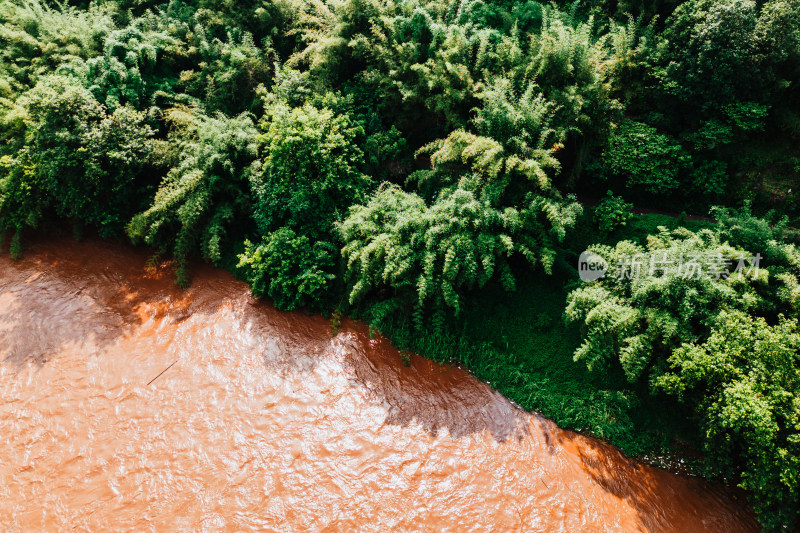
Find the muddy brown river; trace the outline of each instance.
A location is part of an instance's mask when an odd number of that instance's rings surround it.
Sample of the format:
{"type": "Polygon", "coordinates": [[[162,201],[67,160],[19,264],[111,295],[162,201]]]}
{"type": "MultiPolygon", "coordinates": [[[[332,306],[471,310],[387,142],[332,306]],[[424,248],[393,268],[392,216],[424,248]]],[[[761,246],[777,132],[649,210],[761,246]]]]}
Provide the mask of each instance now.
{"type": "Polygon", "coordinates": [[[176,289],[167,266],[147,266],[147,252],[101,241],[39,240],[18,263],[0,254],[0,531],[435,531],[712,531],[729,532],[758,530],[743,499],[725,488],[643,466],[602,442],[557,428],[551,421],[519,409],[460,369],[440,366],[414,355],[406,368],[399,354],[384,338],[371,339],[365,326],[346,321],[334,336],[328,319],[278,311],[250,297],[245,285],[224,272],[200,265],[189,290],[176,289]]]}

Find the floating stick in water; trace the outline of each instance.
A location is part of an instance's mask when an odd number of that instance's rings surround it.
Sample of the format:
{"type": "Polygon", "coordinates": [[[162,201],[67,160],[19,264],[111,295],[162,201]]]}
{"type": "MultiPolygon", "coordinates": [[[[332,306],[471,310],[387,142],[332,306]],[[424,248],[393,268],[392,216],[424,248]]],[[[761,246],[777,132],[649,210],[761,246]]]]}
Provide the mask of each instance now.
{"type": "Polygon", "coordinates": [[[151,384],[168,370],[178,361],[176,360],[163,370],[149,382],[148,382],[146,386],[148,386],[151,384]]]}

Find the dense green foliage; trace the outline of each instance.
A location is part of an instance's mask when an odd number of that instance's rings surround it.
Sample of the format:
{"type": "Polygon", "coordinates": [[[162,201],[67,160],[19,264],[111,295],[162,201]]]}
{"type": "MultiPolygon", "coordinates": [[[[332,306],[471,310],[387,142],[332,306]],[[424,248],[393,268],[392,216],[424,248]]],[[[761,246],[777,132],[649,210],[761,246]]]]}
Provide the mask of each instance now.
{"type": "Polygon", "coordinates": [[[773,222],[752,216],[748,208],[740,210],[717,209],[718,225],[695,233],[683,228],[671,231],[665,228],[648,238],[646,248],[629,241],[620,241],[614,247],[599,245],[590,248],[610,265],[605,277],[569,293],[566,313],[568,321],[581,323],[583,343],[574,352],[575,361],[583,361],[591,371],[619,369],[629,382],[616,390],[647,391],[656,396],[665,392],[691,408],[701,425],[701,441],[708,458],[710,471],[732,478],[740,474],[742,486],[752,491],[765,526],[773,530],[796,522],[800,501],[800,485],[796,472],[800,439],[800,374],[797,319],[797,303],[800,256],[794,243],[786,242],[786,220],[773,222]]]}
{"type": "Polygon", "coordinates": [[[372,181],[359,170],[363,165],[363,152],[356,144],[363,131],[347,114],[338,114],[328,108],[320,109],[308,104],[292,109],[283,103],[268,108],[270,122],[264,125],[266,132],[259,138],[263,141],[265,155],[261,171],[251,179],[255,199],[254,218],[260,232],[264,234],[285,226],[299,230],[314,240],[330,240],[334,221],[340,220],[348,207],[364,199],[372,181]]]}
{"type": "Polygon", "coordinates": [[[330,272],[334,269],[337,249],[322,240],[313,243],[304,235],[297,235],[292,229],[282,227],[264,238],[261,244],[256,246],[249,241],[245,241],[245,251],[240,256],[239,268],[243,270],[245,277],[249,280],[253,294],[257,296],[269,296],[278,308],[290,310],[300,307],[311,307],[325,300],[335,275],[330,272]]]}
{"type": "Polygon", "coordinates": [[[762,516],[765,528],[780,530],[784,524],[796,524],[800,497],[800,363],[800,337],[797,320],[780,318],[777,324],[771,326],[762,318],[756,318],[740,313],[726,311],[719,315],[707,340],[701,344],[684,344],[670,356],[669,361],[674,373],[664,377],[659,384],[668,392],[693,402],[704,432],[704,448],[713,468],[733,477],[742,468],[742,486],[755,494],[756,510],[762,516]]]}
{"type": "Polygon", "coordinates": [[[760,305],[754,285],[760,283],[761,279],[752,280],[741,273],[727,278],[722,277],[725,262],[738,264],[739,259],[750,255],[723,242],[710,230],[693,233],[681,228],[672,232],[665,231],[649,239],[646,247],[622,240],[615,247],[595,246],[589,249],[605,259],[610,267],[602,280],[576,289],[569,296],[566,315],[569,320],[583,322],[585,341],[575,354],[576,360],[584,360],[590,369],[607,367],[611,363],[619,364],[629,381],[660,377],[664,371],[660,360],[683,342],[691,342],[704,336],[717,314],[726,308],[747,311],[760,305]]]}
{"type": "Polygon", "coordinates": [[[221,261],[228,228],[251,213],[248,177],[253,170],[258,149],[256,130],[250,117],[246,115],[230,118],[193,117],[177,108],[170,113],[177,139],[173,148],[177,153],[171,156],[177,160],[165,177],[147,210],[134,216],[127,230],[134,242],[142,240],[148,244],[173,252],[179,264],[178,279],[182,285],[188,282],[185,270],[187,260],[194,251],[200,250],[204,258],[214,262],[221,261]]]}
{"type": "Polygon", "coordinates": [[[15,103],[19,107],[8,113],[21,138],[10,140],[9,145],[17,145],[0,159],[0,229],[18,231],[27,226],[36,227],[41,219],[49,215],[71,219],[77,224],[96,226],[104,236],[120,233],[136,208],[135,200],[147,187],[142,175],[154,151],[153,134],[143,113],[127,107],[120,107],[110,114],[89,92],[69,77],[47,76],[15,103]]]}
{"type": "Polygon", "coordinates": [[[404,346],[444,360],[459,360],[520,403],[573,428],[587,429],[638,454],[662,454],[679,438],[704,448],[709,475],[722,475],[748,488],[765,527],[797,526],[797,322],[800,312],[800,257],[788,228],[800,222],[800,149],[800,2],[793,0],[593,0],[582,2],[522,0],[91,0],[64,4],[42,0],[0,0],[0,238],[11,235],[11,253],[23,254],[26,229],[61,224],[153,247],[175,259],[179,284],[190,283],[189,260],[198,257],[232,270],[281,309],[303,308],[357,314],[404,346]],[[588,285],[577,282],[576,257],[587,247],[608,260],[607,276],[588,285]],[[713,205],[716,223],[631,214],[633,204],[706,214],[713,205]],[[662,261],[652,276],[622,276],[619,262],[639,253],[662,261]],[[676,265],[689,256],[709,275],[689,279],[676,265]],[[726,260],[742,271],[727,277],[719,270],[726,260]],[[749,273],[755,253],[763,264],[756,277],[749,273]]]}
{"type": "Polygon", "coordinates": [[[610,189],[606,195],[599,203],[594,210],[594,220],[598,227],[603,232],[609,232],[624,226],[634,217],[631,211],[633,204],[628,203],[621,197],[614,196],[610,189]]]}
{"type": "Polygon", "coordinates": [[[651,194],[668,193],[680,187],[680,173],[688,164],[690,158],[678,143],[667,135],[661,134],[654,128],[646,124],[625,120],[610,137],[610,146],[597,163],[600,172],[622,177],[626,180],[626,186],[630,188],[640,188],[651,194]]]}

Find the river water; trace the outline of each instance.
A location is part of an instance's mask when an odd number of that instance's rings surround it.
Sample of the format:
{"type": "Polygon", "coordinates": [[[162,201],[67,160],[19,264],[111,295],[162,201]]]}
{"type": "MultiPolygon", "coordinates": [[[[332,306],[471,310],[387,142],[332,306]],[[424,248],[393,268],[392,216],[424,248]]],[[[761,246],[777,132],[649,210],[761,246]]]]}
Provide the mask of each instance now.
{"type": "Polygon", "coordinates": [[[74,530],[197,531],[704,531],[752,531],[758,529],[742,498],[724,488],[642,466],[602,442],[560,429],[548,420],[522,411],[460,369],[440,366],[414,355],[406,367],[397,351],[383,338],[371,339],[365,327],[346,321],[335,335],[326,318],[298,313],[281,313],[249,296],[246,286],[222,271],[198,265],[190,290],[176,289],[168,266],[147,266],[147,252],[103,241],[78,243],[61,240],[35,242],[19,262],[0,256],[0,531],[74,530]]]}

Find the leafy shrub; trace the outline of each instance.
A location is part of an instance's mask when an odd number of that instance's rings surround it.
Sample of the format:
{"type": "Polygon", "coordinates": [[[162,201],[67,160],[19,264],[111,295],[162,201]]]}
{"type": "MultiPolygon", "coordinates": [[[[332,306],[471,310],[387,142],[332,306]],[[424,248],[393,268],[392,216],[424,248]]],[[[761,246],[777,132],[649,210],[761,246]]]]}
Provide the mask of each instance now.
{"type": "Polygon", "coordinates": [[[328,108],[319,109],[308,103],[294,109],[279,101],[267,110],[267,119],[261,126],[267,131],[258,138],[263,143],[265,155],[261,171],[253,174],[250,180],[254,197],[253,215],[261,234],[266,235],[285,225],[312,239],[327,239],[332,234],[334,222],[342,217],[347,207],[364,198],[371,187],[371,179],[360,171],[363,161],[363,154],[356,141],[363,132],[347,115],[339,114],[328,108]]]}
{"type": "Polygon", "coordinates": [[[797,320],[781,318],[776,325],[769,325],[763,318],[751,317],[739,312],[722,312],[716,319],[711,334],[705,342],[683,344],[668,358],[672,372],[658,380],[658,386],[693,406],[701,422],[705,453],[714,471],[734,478],[741,472],[741,487],[748,490],[765,531],[790,531],[797,525],[800,506],[800,409],[797,404],[800,393],[800,338],[797,320]]]}
{"type": "Polygon", "coordinates": [[[146,115],[125,107],[118,108],[110,114],[82,87],[78,86],[69,78],[51,77],[38,84],[24,99],[28,111],[29,123],[26,139],[30,146],[31,162],[35,165],[39,183],[55,200],[57,216],[77,219],[85,223],[97,225],[104,234],[119,230],[127,221],[140,198],[137,180],[153,151],[153,145],[150,138],[154,132],[146,125],[146,115]]]}
{"type": "Polygon", "coordinates": [[[302,307],[320,308],[325,302],[335,277],[333,273],[336,262],[336,248],[329,243],[319,242],[313,243],[304,235],[298,235],[289,228],[282,228],[266,236],[260,244],[255,245],[249,241],[245,241],[245,250],[239,257],[238,268],[243,271],[254,295],[259,297],[266,296],[272,299],[276,307],[283,310],[290,310],[302,307]]]}
{"type": "Polygon", "coordinates": [[[610,147],[602,154],[602,163],[611,175],[621,177],[628,188],[642,190],[652,194],[670,193],[680,186],[680,173],[689,165],[690,157],[676,141],[667,135],[658,132],[655,128],[642,123],[627,120],[622,122],[611,136],[610,147]]]}
{"type": "Polygon", "coordinates": [[[442,195],[430,207],[417,195],[405,192],[396,187],[382,187],[365,206],[355,206],[339,228],[344,244],[343,251],[351,284],[350,301],[355,303],[382,288],[390,288],[398,298],[393,304],[415,310],[417,326],[421,327],[426,304],[432,306],[438,324],[442,319],[441,315],[448,309],[457,314],[461,311],[463,290],[480,287],[496,276],[507,290],[512,290],[516,284],[508,260],[516,252],[533,264],[541,263],[547,271],[552,264],[554,252],[547,244],[550,239],[547,218],[540,219],[543,212],[569,227],[579,212],[576,205],[549,204],[542,199],[534,199],[522,211],[511,208],[500,210],[479,199],[473,191],[457,188],[442,195]]]}
{"type": "Polygon", "coordinates": [[[117,108],[111,115],[73,77],[51,76],[44,78],[18,101],[19,111],[23,114],[24,136],[23,145],[14,156],[3,156],[0,172],[0,230],[19,229],[25,226],[35,227],[46,214],[51,213],[79,224],[96,226],[105,237],[122,231],[147,189],[141,182],[141,176],[153,154],[152,131],[147,125],[143,114],[124,107],[117,108]]]}
{"type": "Polygon", "coordinates": [[[631,210],[634,205],[624,201],[623,197],[615,197],[609,189],[605,198],[601,200],[597,207],[594,210],[594,220],[601,231],[610,232],[618,228],[626,225],[629,220],[634,216],[631,210]]]}
{"type": "Polygon", "coordinates": [[[778,242],[788,237],[788,217],[777,217],[775,212],[771,212],[763,217],[757,217],[752,214],[750,204],[745,204],[742,208],[736,209],[721,207],[712,207],[711,214],[716,218],[721,236],[730,242],[751,250],[764,251],[769,247],[771,241],[778,242]]]}
{"type": "Polygon", "coordinates": [[[551,185],[547,171],[558,167],[558,162],[547,149],[534,149],[521,156],[509,151],[493,139],[458,130],[443,139],[433,142],[421,150],[431,154],[432,169],[417,172],[409,178],[430,201],[395,187],[384,186],[363,206],[355,205],[339,228],[350,286],[350,303],[356,303],[389,289],[388,294],[374,310],[379,314],[402,310],[413,310],[417,326],[421,328],[426,309],[432,310],[436,327],[442,324],[447,310],[459,315],[463,291],[483,285],[496,276],[506,290],[512,290],[515,285],[508,258],[517,254],[533,266],[540,266],[549,274],[556,255],[556,247],[583,209],[571,199],[565,200],[551,185]]]}
{"type": "Polygon", "coordinates": [[[798,237],[789,230],[787,216],[780,217],[774,212],[767,213],[763,219],[752,215],[749,203],[741,208],[735,209],[716,207],[711,211],[718,221],[718,232],[722,238],[735,245],[757,251],[762,258],[769,275],[769,283],[755,286],[764,303],[763,308],[767,317],[774,320],[779,314],[796,315],[800,310],[800,251],[794,241],[798,237]]]}
{"type": "Polygon", "coordinates": [[[506,78],[496,78],[491,85],[477,95],[483,102],[482,106],[476,110],[476,115],[473,121],[478,132],[482,135],[499,142],[513,153],[529,155],[532,150],[540,150],[551,147],[555,142],[564,142],[566,132],[562,130],[558,132],[550,127],[555,114],[556,105],[546,100],[535,83],[531,83],[521,95],[515,95],[510,81],[506,78]]]}
{"type": "Polygon", "coordinates": [[[8,231],[13,231],[11,247],[12,257],[18,258],[22,252],[21,243],[21,231],[27,226],[36,227],[43,216],[47,204],[41,192],[35,189],[32,165],[28,162],[27,153],[21,153],[15,159],[7,155],[0,157],[0,237],[8,231]]]}
{"type": "Polygon", "coordinates": [[[696,164],[690,173],[689,178],[691,185],[691,189],[704,198],[712,199],[721,197],[726,190],[728,179],[728,172],[727,165],[721,161],[711,160],[713,161],[702,161],[696,164]]]}
{"type": "Polygon", "coordinates": [[[501,230],[511,220],[504,220],[502,214],[490,209],[466,191],[458,191],[429,208],[419,196],[405,192],[396,187],[383,187],[363,206],[352,207],[350,215],[339,228],[345,244],[343,251],[352,283],[350,302],[355,303],[371,291],[386,285],[417,300],[416,308],[420,311],[428,299],[439,307],[450,306],[457,313],[460,308],[459,290],[471,286],[482,285],[498,272],[505,285],[513,287],[513,279],[505,259],[514,249],[513,240],[501,230]]]}

